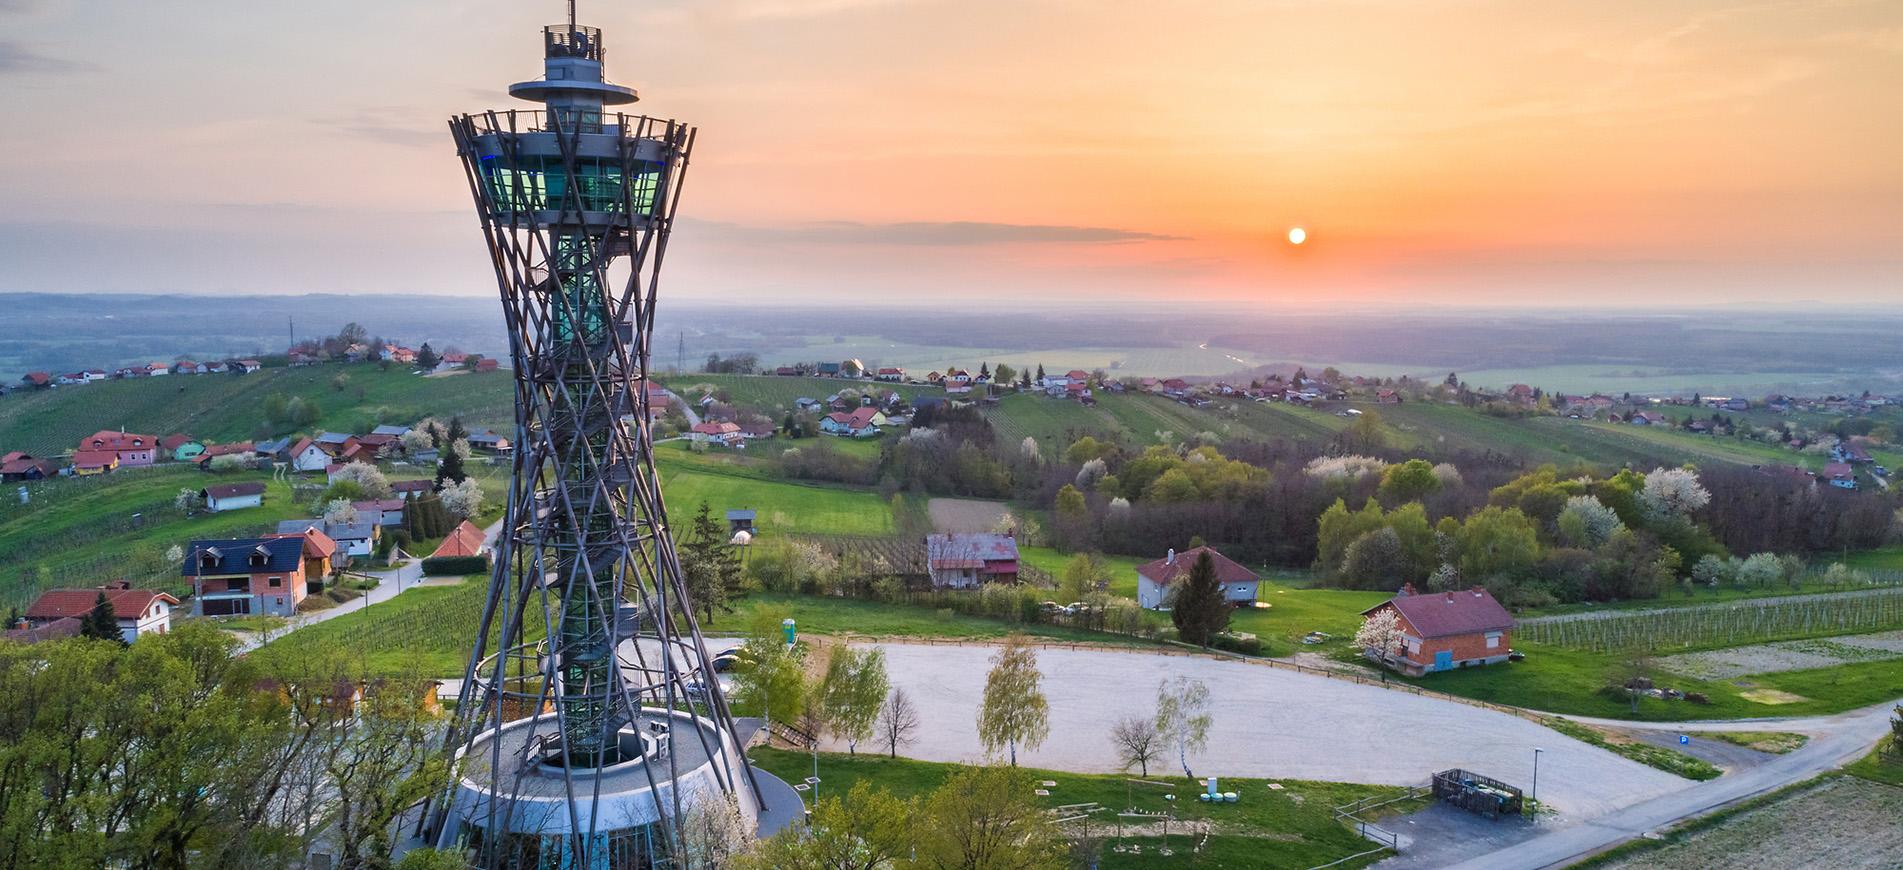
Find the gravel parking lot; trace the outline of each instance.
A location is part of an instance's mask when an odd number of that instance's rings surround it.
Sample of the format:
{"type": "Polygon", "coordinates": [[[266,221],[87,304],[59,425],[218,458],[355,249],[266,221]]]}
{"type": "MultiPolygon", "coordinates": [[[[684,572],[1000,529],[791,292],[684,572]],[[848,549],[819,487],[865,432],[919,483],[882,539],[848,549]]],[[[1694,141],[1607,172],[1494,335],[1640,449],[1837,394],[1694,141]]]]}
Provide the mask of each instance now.
{"type": "MultiPolygon", "coordinates": [[[[1152,715],[1157,684],[1181,674],[1206,682],[1214,696],[1209,748],[1190,762],[1196,775],[1292,778],[1401,785],[1425,783],[1432,772],[1457,766],[1525,787],[1530,785],[1533,747],[1541,747],[1539,797],[1560,814],[1560,821],[1577,821],[1689,786],[1690,782],[1571,739],[1519,717],[1447,701],[1240,662],[1185,655],[1053,648],[1038,651],[1044,690],[1050,704],[1050,736],[1039,749],[1018,752],[1022,765],[1085,772],[1111,772],[1119,767],[1108,736],[1112,723],[1125,715],[1152,715]]],[[[904,688],[919,709],[923,724],[916,742],[903,753],[927,761],[972,762],[982,759],[975,718],[994,647],[883,644],[894,686],[904,688]]]]}

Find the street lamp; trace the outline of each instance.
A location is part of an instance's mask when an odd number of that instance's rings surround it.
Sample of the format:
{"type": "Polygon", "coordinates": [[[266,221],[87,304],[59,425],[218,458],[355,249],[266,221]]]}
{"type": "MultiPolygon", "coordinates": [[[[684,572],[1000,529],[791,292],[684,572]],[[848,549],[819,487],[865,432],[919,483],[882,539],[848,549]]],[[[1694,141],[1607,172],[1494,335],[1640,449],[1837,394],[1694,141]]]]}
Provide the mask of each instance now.
{"type": "Polygon", "coordinates": [[[1539,762],[1540,756],[1544,748],[1534,747],[1532,790],[1531,798],[1534,805],[1533,812],[1533,817],[1536,824],[1537,822],[1537,789],[1539,762]]]}

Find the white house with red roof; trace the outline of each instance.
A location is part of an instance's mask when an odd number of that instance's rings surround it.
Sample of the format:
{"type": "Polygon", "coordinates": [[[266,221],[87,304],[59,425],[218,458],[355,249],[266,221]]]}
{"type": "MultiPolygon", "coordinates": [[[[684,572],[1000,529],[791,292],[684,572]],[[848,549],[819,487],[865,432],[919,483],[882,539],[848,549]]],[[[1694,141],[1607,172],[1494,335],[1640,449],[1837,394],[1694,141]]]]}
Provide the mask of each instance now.
{"type": "Polygon", "coordinates": [[[695,424],[690,431],[690,440],[699,443],[717,443],[731,446],[743,442],[746,438],[740,426],[732,422],[710,422],[695,424]]]}
{"type": "Polygon", "coordinates": [[[887,382],[902,382],[905,377],[905,373],[902,368],[892,367],[881,367],[877,371],[875,376],[876,380],[887,382]]]}
{"type": "Polygon", "coordinates": [[[1138,603],[1145,609],[1162,610],[1168,605],[1170,589],[1177,583],[1186,580],[1203,553],[1209,553],[1226,599],[1236,606],[1249,606],[1257,599],[1259,578],[1255,573],[1211,548],[1204,546],[1189,549],[1180,553],[1172,549],[1166,557],[1138,566],[1138,603]]]}
{"type": "Polygon", "coordinates": [[[836,412],[828,414],[820,422],[821,432],[843,437],[877,437],[880,433],[879,426],[889,421],[877,407],[863,406],[848,412],[836,412]]]}
{"type": "Polygon", "coordinates": [[[1507,661],[1510,651],[1510,633],[1516,621],[1484,588],[1421,594],[1409,583],[1393,599],[1363,611],[1364,619],[1388,610],[1396,612],[1399,634],[1391,650],[1367,650],[1368,655],[1409,676],[1507,661]]]}
{"type": "Polygon", "coordinates": [[[115,617],[124,642],[131,643],[143,634],[163,634],[170,631],[172,609],[179,604],[178,600],[164,591],[152,589],[133,589],[128,581],[119,581],[91,589],[53,589],[41,594],[23,614],[29,628],[40,628],[63,619],[84,620],[95,608],[103,594],[115,617]]]}

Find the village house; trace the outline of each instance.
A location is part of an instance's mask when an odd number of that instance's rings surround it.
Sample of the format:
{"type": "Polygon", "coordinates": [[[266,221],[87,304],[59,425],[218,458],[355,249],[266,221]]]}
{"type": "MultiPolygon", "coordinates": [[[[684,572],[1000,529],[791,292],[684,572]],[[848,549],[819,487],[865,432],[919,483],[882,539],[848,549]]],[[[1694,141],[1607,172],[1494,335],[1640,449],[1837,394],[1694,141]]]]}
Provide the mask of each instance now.
{"type": "Polygon", "coordinates": [[[307,581],[320,581],[330,576],[335,568],[335,562],[338,548],[336,543],[315,526],[308,526],[299,534],[278,534],[265,536],[275,538],[296,538],[301,542],[304,575],[307,581]]]}
{"type": "Polygon", "coordinates": [[[729,536],[746,531],[750,536],[756,532],[755,525],[758,513],[752,509],[733,509],[725,512],[725,517],[729,525],[729,536]]]}
{"type": "Polygon", "coordinates": [[[843,437],[875,437],[880,434],[879,425],[887,422],[884,414],[875,407],[861,407],[849,412],[836,412],[826,415],[820,422],[821,432],[843,437]]]}
{"type": "Polygon", "coordinates": [[[429,479],[420,479],[412,480],[391,481],[390,486],[393,497],[402,499],[407,502],[420,498],[434,491],[433,481],[429,479]]]}
{"type": "Polygon", "coordinates": [[[463,520],[427,558],[433,559],[444,558],[488,557],[489,551],[484,532],[468,520],[463,520]]]}
{"type": "Polygon", "coordinates": [[[21,379],[24,386],[31,389],[43,389],[54,385],[54,377],[47,372],[39,371],[26,373],[21,379]]]}
{"type": "Polygon", "coordinates": [[[1630,421],[1631,425],[1663,425],[1667,420],[1664,415],[1655,411],[1643,411],[1633,414],[1630,421]]]}
{"type": "Polygon", "coordinates": [[[1834,487],[1850,490],[1854,490],[1858,488],[1854,467],[1847,462],[1832,462],[1825,465],[1821,477],[1834,487]]]}
{"type": "Polygon", "coordinates": [[[292,470],[298,472],[308,472],[325,470],[332,462],[331,456],[315,443],[313,439],[305,437],[299,439],[288,451],[288,462],[292,470]]]}
{"type": "Polygon", "coordinates": [[[1507,661],[1510,651],[1509,645],[1514,619],[1484,588],[1421,594],[1409,583],[1392,599],[1365,610],[1364,619],[1387,609],[1396,613],[1399,636],[1392,650],[1368,650],[1370,656],[1409,676],[1507,661]]]}
{"type": "Polygon", "coordinates": [[[192,460],[202,469],[210,470],[212,460],[227,456],[236,457],[246,465],[254,464],[255,456],[253,442],[246,442],[206,445],[200,454],[192,460]]]}
{"type": "Polygon", "coordinates": [[[56,462],[46,459],[40,459],[20,451],[12,451],[0,457],[0,481],[11,482],[25,482],[45,479],[55,476],[58,472],[58,466],[56,462]]]}
{"type": "Polygon", "coordinates": [[[290,438],[275,439],[254,442],[254,453],[259,457],[265,460],[274,462],[289,461],[290,449],[292,442],[290,438]]]}
{"type": "Polygon", "coordinates": [[[743,443],[745,437],[738,425],[731,422],[702,422],[691,427],[689,437],[692,442],[704,444],[721,444],[727,446],[733,446],[743,443]]]}
{"type": "Polygon", "coordinates": [[[237,361],[236,370],[242,374],[247,374],[259,371],[262,367],[261,361],[254,359],[245,359],[237,361]]]}
{"type": "Polygon", "coordinates": [[[188,549],[181,573],[193,583],[193,614],[201,616],[225,616],[259,614],[291,616],[307,594],[302,528],[280,537],[193,541],[188,549]]]}
{"type": "Polygon", "coordinates": [[[988,533],[949,533],[929,535],[925,540],[928,572],[931,584],[937,589],[975,589],[989,583],[1017,583],[1019,554],[1016,538],[1010,534],[988,533]]]}
{"type": "Polygon", "coordinates": [[[96,607],[102,594],[111,610],[124,641],[130,644],[145,634],[164,634],[170,631],[172,609],[180,603],[175,597],[161,590],[132,588],[128,581],[117,581],[91,589],[51,589],[41,594],[23,613],[26,626],[10,626],[10,628],[44,629],[53,623],[64,620],[83,621],[96,607]]]}
{"type": "Polygon", "coordinates": [[[902,382],[905,377],[905,373],[902,368],[892,367],[882,367],[877,370],[876,379],[883,382],[902,382]]]}
{"type": "Polygon", "coordinates": [[[101,430],[80,441],[77,451],[110,451],[117,457],[116,467],[136,467],[153,465],[157,459],[159,449],[157,436],[119,431],[101,430]]]}
{"type": "Polygon", "coordinates": [[[266,488],[265,482],[257,481],[208,486],[200,491],[209,511],[218,512],[261,506],[266,488]]]}
{"type": "Polygon", "coordinates": [[[358,511],[359,519],[373,521],[382,526],[401,526],[404,521],[404,511],[408,501],[402,498],[393,497],[386,499],[377,499],[354,501],[351,505],[358,511]]]}
{"type": "Polygon", "coordinates": [[[486,453],[495,454],[507,453],[511,448],[511,442],[506,437],[487,429],[476,429],[469,432],[467,439],[472,449],[486,453]]]}
{"type": "Polygon", "coordinates": [[[1210,547],[1194,547],[1181,553],[1171,549],[1164,558],[1138,566],[1138,602],[1141,607],[1153,610],[1165,609],[1170,603],[1169,593],[1174,584],[1187,580],[1203,552],[1210,555],[1226,600],[1239,607],[1252,605],[1258,598],[1259,576],[1210,547]]]}
{"type": "Polygon", "coordinates": [[[310,440],[329,457],[341,457],[349,448],[357,443],[356,438],[353,434],[326,431],[320,433],[310,440]]]}
{"type": "Polygon", "coordinates": [[[180,461],[191,461],[204,452],[206,445],[187,434],[175,433],[159,439],[159,445],[165,458],[180,461]]]}
{"type": "Polygon", "coordinates": [[[119,460],[116,452],[108,450],[75,450],[71,458],[71,471],[76,476],[87,476],[106,473],[116,470],[119,466],[119,460]]]}
{"type": "Polygon", "coordinates": [[[356,521],[351,523],[327,522],[321,519],[286,520],[279,523],[277,531],[279,535],[290,536],[302,535],[307,529],[315,528],[335,542],[339,554],[354,558],[371,556],[383,530],[379,517],[359,514],[356,521]]]}

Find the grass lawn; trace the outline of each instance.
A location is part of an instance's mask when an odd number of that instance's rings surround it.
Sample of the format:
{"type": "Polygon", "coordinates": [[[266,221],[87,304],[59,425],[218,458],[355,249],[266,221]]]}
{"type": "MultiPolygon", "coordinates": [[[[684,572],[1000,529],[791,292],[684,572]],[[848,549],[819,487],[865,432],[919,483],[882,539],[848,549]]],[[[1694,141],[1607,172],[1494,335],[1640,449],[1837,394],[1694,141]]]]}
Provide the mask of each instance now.
{"type": "Polygon", "coordinates": [[[823,634],[854,634],[890,637],[931,637],[970,640],[992,640],[1016,633],[1059,641],[1091,643],[1146,645],[1150,642],[1126,636],[1052,626],[1012,624],[1003,621],[939,611],[923,607],[852,599],[763,592],[738,600],[733,613],[717,613],[714,620],[701,626],[708,633],[742,633],[761,610],[782,617],[793,617],[801,632],[823,634]]]}
{"type": "MultiPolygon", "coordinates": [[[[1093,833],[1108,837],[1100,866],[1107,868],[1190,866],[1220,868],[1316,866],[1373,848],[1334,818],[1331,808],[1370,796],[1401,794],[1400,788],[1289,780],[1279,780],[1282,790],[1267,789],[1267,780],[1223,778],[1221,788],[1241,795],[1237,804],[1204,804],[1193,799],[1203,786],[1166,767],[1152,770],[1146,781],[1169,785],[1130,785],[1132,777],[1026,769],[1033,780],[1056,782],[1039,801],[1052,807],[1093,803],[1105,808],[1091,815],[1093,833]],[[1124,809],[1160,813],[1173,811],[1179,819],[1206,820],[1217,828],[1200,857],[1188,851],[1189,839],[1179,831],[1171,837],[1176,856],[1167,859],[1153,853],[1162,842],[1161,836],[1127,839],[1145,846],[1141,855],[1116,853],[1116,812],[1124,809]],[[1173,803],[1163,799],[1167,792],[1179,796],[1173,803]]],[[[961,766],[871,755],[820,754],[821,797],[842,795],[861,781],[903,797],[925,794],[938,786],[961,766]]],[[[760,747],[750,754],[757,765],[783,779],[796,782],[812,774],[812,755],[760,747]]]]}
{"type": "Polygon", "coordinates": [[[1848,773],[1858,777],[1903,788],[1903,750],[1894,746],[1894,738],[1886,737],[1871,753],[1858,761],[1843,768],[1848,773]]]}
{"type": "Polygon", "coordinates": [[[720,468],[698,460],[692,464],[670,460],[659,468],[671,518],[678,524],[691,519],[702,502],[708,503],[719,520],[728,509],[750,508],[758,511],[757,526],[763,534],[884,535],[894,531],[890,506],[873,491],[768,479],[751,467],[720,468]]]}
{"type": "Polygon", "coordinates": [[[1641,697],[1636,714],[1624,694],[1601,694],[1601,689],[1624,675],[1621,656],[1515,642],[1514,647],[1528,656],[1524,662],[1436,673],[1417,678],[1393,677],[1433,690],[1486,701],[1563,714],[1649,721],[1713,720],[1775,716],[1826,715],[1903,697],[1903,660],[1863,662],[1819,669],[1755,675],[1726,680],[1699,680],[1654,670],[1650,673],[1657,685],[1706,694],[1712,703],[1706,705],[1641,697]],[[1767,703],[1746,697],[1747,692],[1768,700],[1783,692],[1798,697],[1788,703],[1767,703]]]}
{"type": "Polygon", "coordinates": [[[1269,606],[1236,610],[1231,622],[1232,630],[1255,633],[1263,644],[1263,656],[1282,657],[1305,651],[1324,653],[1348,652],[1355,632],[1362,623],[1361,611],[1392,598],[1390,593],[1331,589],[1305,589],[1266,579],[1259,584],[1258,601],[1269,606]],[[1300,639],[1314,630],[1334,636],[1321,645],[1303,645],[1300,639]]]}

